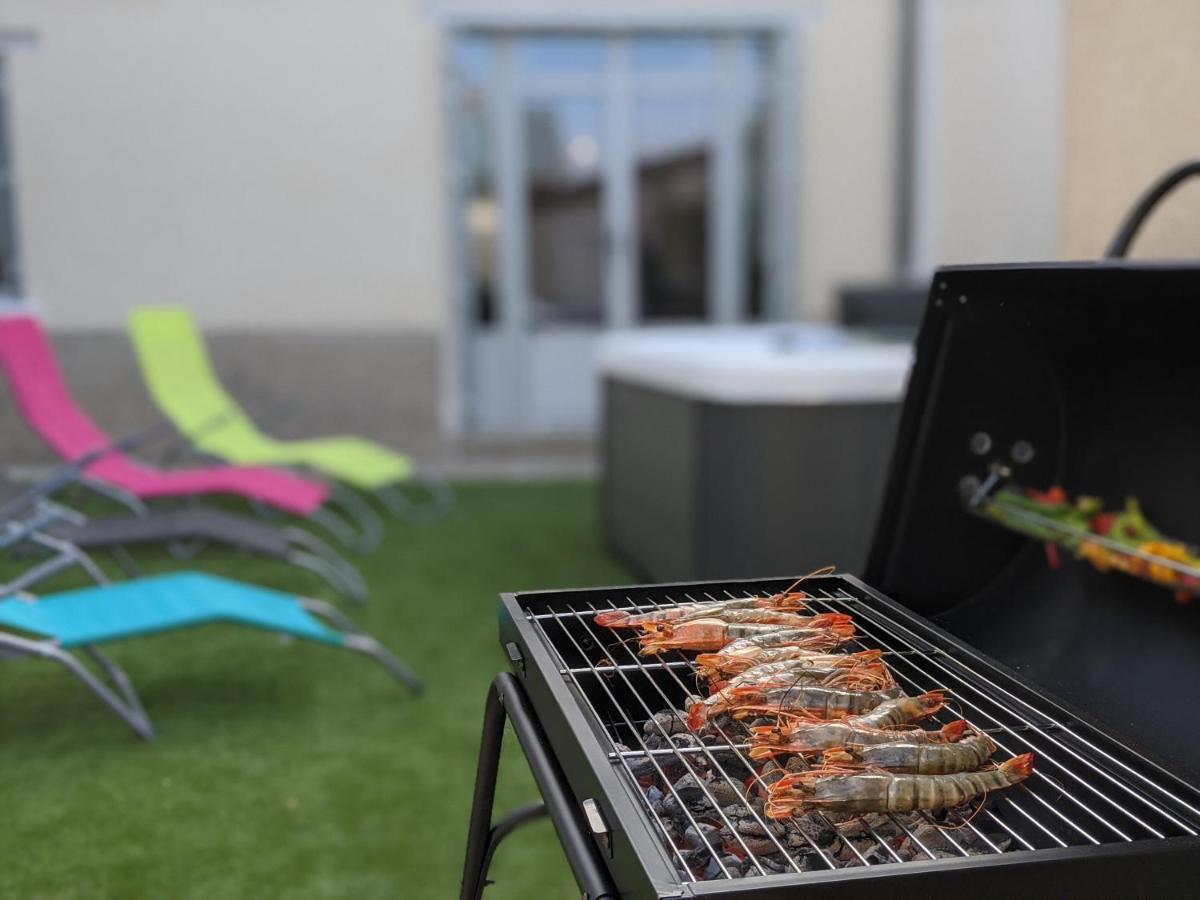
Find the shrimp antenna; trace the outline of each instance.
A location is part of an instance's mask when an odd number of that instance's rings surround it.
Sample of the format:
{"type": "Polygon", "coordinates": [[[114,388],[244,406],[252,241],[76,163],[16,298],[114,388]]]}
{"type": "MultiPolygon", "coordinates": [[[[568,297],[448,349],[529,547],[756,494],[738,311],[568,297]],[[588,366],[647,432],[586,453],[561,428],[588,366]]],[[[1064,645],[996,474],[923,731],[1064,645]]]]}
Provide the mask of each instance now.
{"type": "MultiPolygon", "coordinates": [[[[618,637],[616,643],[624,647],[633,642],[641,642],[644,638],[649,636],[649,634],[640,634],[636,633],[625,637],[618,637]]],[[[612,664],[616,665],[615,659],[612,664]]]]}
{"type": "Polygon", "coordinates": [[[803,582],[809,578],[825,576],[832,574],[836,571],[836,565],[827,565],[800,577],[786,589],[778,593],[783,594],[790,593],[803,582]]]}
{"type": "MultiPolygon", "coordinates": [[[[751,776],[749,780],[752,784],[761,784],[765,789],[769,795],[771,791],[773,783],[767,783],[765,779],[765,774],[758,770],[751,768],[751,776]]],[[[787,773],[783,767],[775,763],[775,767],[771,773],[779,773],[780,778],[775,781],[781,780],[787,773]]],[[[773,758],[766,761],[770,763],[774,762],[773,758]]],[[[748,799],[744,802],[748,807],[748,799]]],[[[762,767],[765,768],[766,764],[765,762],[762,767]]],[[[748,789],[751,785],[747,785],[748,789]]]]}
{"type": "MultiPolygon", "coordinates": [[[[1036,773],[1042,778],[1047,781],[1059,791],[1059,800],[1066,792],[1064,786],[1056,779],[1043,771],[1037,771],[1036,773]]],[[[1025,788],[1026,790],[1030,790],[1027,784],[1020,782],[1020,786],[1025,788]]]]}
{"type": "Polygon", "coordinates": [[[788,693],[796,687],[802,682],[803,676],[801,673],[797,673],[791,684],[786,687],[780,693],[779,704],[776,716],[777,722],[784,712],[784,703],[788,693]]]}
{"type": "Polygon", "coordinates": [[[981,728],[969,720],[964,716],[960,714],[960,718],[971,732],[980,737],[990,742],[991,739],[988,736],[981,728]]]}
{"type": "Polygon", "coordinates": [[[955,825],[938,824],[939,829],[951,831],[956,830],[970,826],[974,819],[983,809],[987,802],[989,791],[985,790],[981,796],[980,801],[968,816],[955,825]]]}
{"type": "Polygon", "coordinates": [[[942,707],[955,714],[961,719],[965,720],[966,718],[958,698],[947,688],[937,687],[932,690],[943,694],[942,707]]]}

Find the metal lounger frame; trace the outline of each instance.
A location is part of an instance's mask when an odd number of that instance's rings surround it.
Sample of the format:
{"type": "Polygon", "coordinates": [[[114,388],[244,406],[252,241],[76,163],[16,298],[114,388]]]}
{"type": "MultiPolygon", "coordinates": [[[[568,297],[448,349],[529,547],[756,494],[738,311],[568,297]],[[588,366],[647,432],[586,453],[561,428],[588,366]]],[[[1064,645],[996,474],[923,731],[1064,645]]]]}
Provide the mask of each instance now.
{"type": "MultiPolygon", "coordinates": [[[[37,544],[30,536],[57,522],[81,525],[88,520],[83,514],[52,499],[47,495],[74,484],[99,490],[104,496],[120,500],[138,517],[152,515],[141,501],[129,494],[123,500],[119,495],[128,493],[107,485],[99,485],[80,475],[75,465],[63,468],[0,507],[0,527],[7,529],[0,537],[0,550],[25,540],[37,544]],[[28,514],[23,520],[16,517],[21,510],[28,514]]],[[[365,602],[368,591],[362,576],[353,565],[341,557],[321,539],[298,526],[279,526],[280,533],[290,546],[283,560],[317,574],[333,587],[360,604],[365,602]]],[[[123,550],[113,554],[127,575],[133,576],[141,574],[135,563],[123,550]]],[[[195,554],[178,541],[166,540],[167,545],[176,558],[188,558],[195,554]]],[[[120,545],[114,544],[112,550],[116,551],[120,545]]]]}
{"type": "MultiPolygon", "coordinates": [[[[102,702],[117,715],[140,737],[147,741],[155,740],[154,728],[128,676],[122,668],[98,649],[89,645],[80,648],[106,675],[110,684],[95,674],[75,655],[52,639],[29,639],[0,630],[0,657],[27,657],[55,661],[72,673],[102,702]]],[[[414,671],[335,607],[327,602],[298,596],[297,601],[306,611],[327,621],[342,634],[344,648],[375,660],[416,695],[422,692],[423,684],[414,671]]],[[[32,602],[39,602],[27,591],[28,587],[73,565],[81,565],[98,584],[107,584],[109,580],[84,551],[68,542],[36,532],[29,537],[50,549],[58,550],[57,554],[24,573],[12,582],[0,586],[0,596],[22,595],[32,602]]]]}

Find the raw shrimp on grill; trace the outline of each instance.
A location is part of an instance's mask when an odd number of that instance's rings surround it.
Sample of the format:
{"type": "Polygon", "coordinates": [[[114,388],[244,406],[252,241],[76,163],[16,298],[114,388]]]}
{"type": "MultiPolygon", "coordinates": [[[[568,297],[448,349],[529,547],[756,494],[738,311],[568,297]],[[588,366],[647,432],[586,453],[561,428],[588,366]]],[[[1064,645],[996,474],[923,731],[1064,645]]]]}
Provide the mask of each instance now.
{"type": "Polygon", "coordinates": [[[777,715],[781,721],[776,725],[752,727],[751,758],[760,759],[782,753],[813,755],[827,749],[848,744],[868,744],[902,739],[912,741],[957,741],[965,732],[965,722],[950,723],[938,732],[918,730],[896,731],[899,726],[907,725],[934,714],[942,708],[945,698],[941,692],[934,691],[915,697],[903,697],[886,700],[869,712],[830,722],[821,721],[810,714],[793,711],[782,712],[777,708],[756,710],[766,715],[777,715]]]}
{"type": "Polygon", "coordinates": [[[825,653],[821,651],[798,646],[767,647],[748,645],[733,653],[729,646],[716,653],[697,655],[695,662],[702,676],[711,682],[738,675],[763,666],[793,663],[800,666],[849,668],[879,662],[883,654],[882,650],[867,650],[854,653],[825,653]]]}
{"type": "Polygon", "coordinates": [[[855,632],[851,617],[847,614],[823,614],[841,616],[846,623],[835,628],[770,628],[733,641],[718,650],[723,654],[740,655],[754,650],[792,648],[798,648],[821,652],[832,650],[853,639],[855,632]]]}
{"type": "Polygon", "coordinates": [[[985,735],[975,732],[953,743],[910,740],[904,733],[897,733],[897,740],[889,743],[865,744],[851,744],[825,751],[823,759],[826,766],[857,765],[900,773],[930,775],[939,775],[973,771],[980,768],[996,750],[996,745],[985,735]]]}
{"type": "Polygon", "coordinates": [[[792,692],[788,696],[805,687],[833,689],[837,695],[870,697],[874,695],[886,696],[888,692],[899,691],[890,673],[884,666],[878,664],[869,667],[833,668],[820,669],[804,668],[759,673],[758,669],[750,670],[714,692],[704,700],[693,704],[689,709],[688,725],[696,730],[713,716],[749,703],[761,703],[768,694],[792,692]]]}
{"type": "Polygon", "coordinates": [[[666,622],[656,624],[654,632],[642,636],[642,655],[655,654],[674,649],[685,650],[716,651],[743,638],[793,639],[798,641],[832,635],[840,640],[854,635],[854,627],[850,614],[826,613],[819,615],[793,618],[804,622],[804,626],[782,627],[778,624],[756,623],[731,623],[718,618],[702,618],[678,623],[666,622]]]}
{"type": "Polygon", "coordinates": [[[837,719],[869,712],[888,700],[898,698],[899,688],[883,690],[850,690],[818,685],[795,684],[780,686],[763,686],[749,685],[734,690],[725,707],[737,718],[795,713],[818,719],[837,719]]]}
{"type": "Polygon", "coordinates": [[[855,719],[855,724],[860,726],[885,729],[913,723],[937,713],[945,704],[945,696],[943,692],[934,690],[914,697],[901,697],[889,700],[855,719]]]}
{"type": "Polygon", "coordinates": [[[716,616],[723,612],[735,610],[762,610],[799,611],[807,608],[806,595],[801,592],[787,592],[763,597],[755,597],[713,602],[668,605],[649,611],[640,613],[628,610],[611,610],[597,613],[593,619],[597,625],[614,629],[635,628],[662,622],[675,622],[704,617],[716,616]]]}
{"type": "MultiPolygon", "coordinates": [[[[806,627],[807,623],[814,617],[801,614],[792,610],[753,608],[724,609],[702,618],[715,618],[733,624],[768,624],[783,627],[806,627]]],[[[658,626],[645,626],[645,630],[655,630],[658,626]]],[[[682,622],[693,621],[693,618],[686,618],[682,622]]]]}
{"type": "Polygon", "coordinates": [[[764,664],[747,669],[726,682],[711,681],[712,693],[728,688],[751,684],[786,684],[795,682],[824,683],[835,676],[840,676],[843,686],[856,685],[862,689],[887,689],[897,686],[890,671],[879,659],[879,651],[867,651],[862,654],[816,654],[764,664]]]}
{"type": "Polygon", "coordinates": [[[748,754],[751,759],[760,760],[783,754],[807,756],[815,756],[829,749],[850,746],[862,748],[878,744],[893,744],[899,741],[923,744],[948,744],[961,740],[967,732],[966,723],[961,720],[949,723],[938,730],[911,729],[901,730],[873,728],[854,724],[859,717],[849,717],[825,722],[805,721],[802,728],[785,731],[776,726],[758,726],[751,729],[751,745],[748,754]]]}
{"type": "Polygon", "coordinates": [[[1033,754],[1029,753],[1008,760],[995,768],[951,774],[901,774],[863,767],[834,765],[785,776],[771,785],[766,811],[769,817],[779,819],[816,810],[832,813],[856,814],[869,813],[895,813],[956,807],[996,790],[1000,790],[1022,782],[1032,774],[1033,754]]]}

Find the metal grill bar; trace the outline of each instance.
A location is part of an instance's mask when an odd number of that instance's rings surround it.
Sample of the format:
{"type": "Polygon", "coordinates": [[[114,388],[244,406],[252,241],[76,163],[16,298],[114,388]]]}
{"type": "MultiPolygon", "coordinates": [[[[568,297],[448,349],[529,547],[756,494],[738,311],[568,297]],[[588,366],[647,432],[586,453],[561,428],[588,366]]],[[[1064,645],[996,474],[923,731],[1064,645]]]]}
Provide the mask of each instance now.
{"type": "MultiPolygon", "coordinates": [[[[739,833],[736,827],[727,817],[706,786],[701,785],[707,798],[717,809],[722,820],[730,830],[759,870],[761,875],[766,873],[762,864],[739,833]]],[[[750,805],[746,803],[745,807],[758,822],[794,870],[798,872],[803,871],[798,864],[774,835],[769,827],[753,809],[750,805]]],[[[718,763],[708,748],[702,746],[701,751],[708,758],[709,763],[721,771],[723,777],[732,784],[733,783],[724,767],[718,763]]],[[[576,617],[593,639],[599,642],[590,622],[577,612],[576,617]]],[[[669,708],[674,709],[671,699],[665,695],[652,679],[648,679],[655,688],[669,708]]],[[[626,643],[620,643],[636,664],[641,662],[626,643]]],[[[653,712],[646,706],[641,694],[634,689],[639,701],[646,709],[649,716],[653,719],[653,712]]],[[[593,615],[599,611],[589,602],[589,611],[593,615]]],[[[722,862],[721,866],[727,878],[730,874],[722,862]]],[[[835,864],[829,859],[830,868],[836,868],[835,864]]],[[[617,608],[610,599],[609,603],[612,608],[617,608]]],[[[814,842],[813,849],[821,852],[814,842]]],[[[664,736],[669,742],[669,736],[664,731],[664,736]]],[[[731,746],[731,742],[727,741],[727,745],[731,746]]],[[[719,749],[727,749],[726,745],[719,749]]],[[[628,676],[624,679],[629,682],[628,676]]],[[[632,682],[629,687],[633,688],[632,682]]]]}
{"type": "MultiPolygon", "coordinates": [[[[749,743],[732,737],[716,720],[708,722],[709,740],[696,746],[677,746],[655,713],[679,710],[704,682],[691,657],[642,659],[631,643],[593,624],[595,614],[609,610],[650,611],[667,605],[720,600],[702,586],[678,588],[680,600],[664,592],[640,597],[594,595],[602,605],[585,598],[551,608],[525,609],[525,617],[553,652],[560,677],[577,684],[583,705],[609,738],[608,759],[625,775],[683,880],[736,877],[722,857],[734,845],[751,874],[770,875],[784,867],[796,874],[807,871],[800,858],[832,869],[904,862],[899,841],[919,858],[934,860],[951,852],[961,857],[1017,849],[1036,851],[1041,845],[1065,848],[1081,842],[1092,845],[1200,833],[1200,826],[1185,819],[1200,809],[1056,718],[929,641],[886,608],[851,593],[835,575],[836,591],[805,584],[811,610],[853,613],[859,648],[880,650],[898,682],[909,693],[946,689],[969,725],[989,735],[1001,753],[1011,757],[1032,749],[1037,761],[1033,779],[981,806],[980,822],[1007,836],[1002,845],[976,824],[974,815],[948,829],[927,812],[845,820],[856,822],[854,839],[821,813],[813,816],[840,834],[846,851],[837,859],[800,824],[792,826],[805,843],[800,850],[788,850],[792,829],[777,835],[741,790],[742,773],[760,770],[748,758],[749,743]],[[634,766],[651,766],[662,789],[683,812],[674,826],[656,812],[638,781],[634,766]],[[735,789],[746,819],[754,821],[765,838],[743,836],[732,817],[743,819],[742,813],[723,808],[701,771],[735,789]],[[690,773],[712,812],[693,813],[666,772],[677,766],[690,773]],[[676,836],[684,821],[712,848],[705,874],[694,868],[696,842],[676,836]],[[914,825],[938,827],[941,842],[935,850],[914,825]],[[721,835],[705,836],[701,818],[722,823],[721,835]],[[1062,808],[1062,804],[1104,829],[1098,834],[1062,808]],[[1168,798],[1175,807],[1164,807],[1141,788],[1168,798]],[[652,733],[663,745],[652,749],[645,738],[652,733]]],[[[761,596],[767,585],[757,583],[740,595],[721,587],[728,599],[761,596]]]]}
{"type": "MultiPolygon", "coordinates": [[[[702,834],[699,824],[675,789],[674,782],[666,776],[665,772],[662,768],[651,756],[650,761],[655,767],[665,787],[679,803],[689,821],[698,833],[702,834]]],[[[599,684],[607,694],[624,720],[635,740],[641,745],[643,750],[648,750],[636,727],[624,712],[623,708],[605,684],[600,679],[599,684]]],[[[683,868],[684,874],[692,880],[691,871],[684,856],[677,846],[668,837],[668,843],[674,850],[683,868]]],[[[583,649],[560,620],[558,624],[567,638],[582,653],[583,649]]],[[[623,760],[628,774],[636,786],[637,780],[628,764],[627,760],[623,760]]],[[[724,864],[718,860],[719,865],[726,877],[730,874],[724,864]]],[[[669,735],[659,726],[660,733],[669,741],[669,735]]],[[[653,712],[646,708],[651,721],[653,721],[653,712]]],[[[602,721],[593,705],[592,712],[597,715],[597,719],[602,721]]],[[[708,794],[710,802],[712,802],[711,794],[708,794]]],[[[663,829],[664,837],[667,832],[663,829]]]]}
{"type": "MultiPolygon", "coordinates": [[[[1189,834],[1196,835],[1197,830],[1158,805],[1154,804],[1127,784],[1033,723],[1014,710],[1008,712],[1045,740],[1108,781],[1110,784],[1149,806],[1152,810],[1189,834]]],[[[1165,837],[1165,834],[1119,803],[1111,796],[1080,775],[1073,769],[1061,763],[1043,750],[1044,755],[1068,776],[1145,828],[1157,837],[1165,837]]],[[[1140,779],[1144,777],[1103,751],[1062,723],[1057,723],[1059,728],[1090,748],[1140,779]]],[[[1028,707],[1028,703],[977,672],[973,672],[974,677],[986,682],[991,688],[1028,707]]],[[[863,605],[852,596],[843,595],[835,597],[830,596],[826,598],[852,610],[861,609],[863,605]]],[[[1152,781],[1145,779],[1150,784],[1178,803],[1200,814],[1200,809],[1194,808],[1152,781]]],[[[929,660],[932,665],[964,684],[965,680],[943,664],[934,660],[929,660]]],[[[897,640],[904,641],[903,637],[881,623],[877,623],[897,640]]],[[[1123,834],[1115,825],[1106,821],[1109,826],[1128,840],[1133,839],[1123,834]]],[[[874,619],[880,615],[876,610],[868,613],[874,619]]],[[[901,628],[905,627],[897,622],[896,627],[901,628]]]]}
{"type": "MultiPolygon", "coordinates": [[[[1163,833],[1115,802],[1112,798],[1081,778],[1068,767],[1063,765],[1043,748],[1026,741],[1032,747],[1040,753],[1039,758],[1043,763],[1050,762],[1062,771],[1072,776],[1082,784],[1123,812],[1157,837],[1165,837],[1163,833]]],[[[1055,785],[1062,793],[1124,840],[1129,842],[1133,838],[1074,795],[1069,793],[1059,785],[1055,785]]],[[[1038,795],[1032,795],[1042,805],[1092,843],[1097,845],[1103,842],[1096,838],[1046,800],[1038,795]]],[[[861,605],[856,599],[847,595],[833,596],[822,590],[829,601],[839,601],[841,606],[860,611],[861,605]]],[[[1005,731],[1011,733],[1011,729],[998,722],[995,718],[959,694],[955,694],[959,700],[995,722],[1005,731]]],[[[860,620],[856,620],[860,631],[882,647],[887,647],[886,642],[868,630],[860,620]]],[[[897,678],[907,682],[917,689],[922,687],[910,677],[901,672],[896,672],[897,678]]],[[[1022,720],[1024,727],[1044,735],[1043,731],[1031,722],[1022,720]]],[[[1000,740],[995,739],[999,749],[1011,755],[1017,755],[1000,740]]],[[[915,668],[928,678],[929,674],[913,663],[915,668]]],[[[1045,774],[1035,770],[1035,777],[1046,778],[1045,774]]],[[[1156,807],[1156,811],[1170,818],[1169,814],[1156,807]]],[[[946,667],[939,664],[938,667],[953,675],[946,667]]],[[[1057,841],[1056,837],[1047,830],[1047,834],[1057,841]]],[[[1005,799],[1011,803],[1012,799],[1005,795],[1005,799]]],[[[1041,824],[1037,823],[1039,828],[1046,830],[1041,824]]],[[[1060,841],[1061,846],[1068,846],[1060,841]]],[[[919,656],[927,655],[919,652],[919,656]]]]}
{"type": "MultiPolygon", "coordinates": [[[[1042,832],[1053,842],[1062,848],[1070,845],[1066,842],[1022,806],[1018,804],[1007,794],[1001,794],[1002,798],[1013,810],[1026,819],[1035,827],[1042,832]]],[[[1082,836],[1093,844],[1102,843],[1084,830],[1042,798],[1034,795],[1037,800],[1070,825],[1074,827],[1082,836]]],[[[896,677],[918,693],[922,693],[933,688],[922,685],[902,673],[894,672],[896,677]]],[[[1015,838],[1019,838],[1018,833],[1013,830],[989,809],[985,809],[986,815],[1015,838]]],[[[885,646],[877,638],[866,631],[857,619],[856,627],[879,645],[882,650],[885,646]]],[[[1012,756],[1018,755],[1007,747],[999,740],[994,739],[998,749],[1012,756]]],[[[859,638],[851,642],[863,649],[869,649],[859,638]]],[[[925,656],[924,651],[912,650],[911,653],[920,656],[925,656]]],[[[1003,724],[993,719],[1001,729],[1005,729],[1003,724]]],[[[975,828],[976,833],[981,837],[986,836],[975,828]]],[[[967,720],[974,728],[976,724],[967,720]]],[[[990,840],[986,842],[994,846],[990,840]]],[[[827,608],[830,604],[824,604],[827,608]]],[[[818,601],[818,598],[811,598],[818,601]]]]}
{"type": "MultiPolygon", "coordinates": [[[[878,845],[889,855],[893,856],[896,861],[903,861],[889,844],[879,836],[877,832],[868,825],[865,819],[860,819],[863,823],[878,845]]],[[[725,741],[725,746],[721,749],[734,749],[737,745],[719,726],[714,723],[716,729],[725,741]]],[[[864,865],[871,865],[866,858],[850,840],[847,844],[864,865]]],[[[675,672],[669,672],[686,694],[692,691],[680,680],[675,672]]],[[[685,660],[685,664],[691,671],[694,676],[699,680],[699,674],[690,660],[685,660]]],[[[752,768],[750,761],[739,750],[735,750],[743,763],[752,768]]],[[[830,827],[835,827],[830,819],[822,813],[818,815],[830,827]]],[[[665,595],[664,599],[671,603],[677,603],[670,597],[665,595]]],[[[666,702],[671,703],[670,699],[659,690],[666,702]]],[[[615,607],[610,599],[609,603],[615,607]]],[[[632,651],[625,648],[632,654],[632,651]]]]}
{"type": "MultiPolygon", "coordinates": [[[[968,822],[969,826],[974,833],[995,852],[1002,852],[999,847],[984,834],[968,822]]],[[[1021,842],[1025,843],[1016,832],[1011,829],[1004,823],[992,814],[989,809],[988,814],[994,819],[1007,831],[1021,842]]],[[[1046,830],[1047,835],[1061,846],[1065,847],[1067,844],[1059,839],[1051,832],[1046,830]]],[[[967,851],[960,845],[955,842],[951,842],[954,847],[963,855],[968,855],[967,851]]],[[[704,595],[715,601],[719,599],[706,592],[704,595]]],[[[1043,827],[1041,824],[1031,817],[1031,821],[1038,827],[1043,827]]],[[[735,595],[728,591],[724,592],[732,599],[736,599],[735,595]]],[[[667,596],[663,599],[673,603],[678,602],[667,596]]],[[[913,650],[911,651],[899,651],[901,652],[916,653],[920,654],[922,651],[913,650]]],[[[868,649],[859,641],[854,641],[863,649],[868,649]]],[[[1019,807],[1017,808],[1022,814],[1028,816],[1028,813],[1019,807]]],[[[932,824],[937,824],[926,814],[926,819],[932,824]]],[[[689,595],[685,594],[689,601],[696,602],[689,595]]],[[[890,853],[892,848],[886,845],[885,849],[890,853]]],[[[693,667],[693,671],[699,679],[699,674],[693,667]]],[[[1032,845],[1027,845],[1027,849],[1033,849],[1032,845]]],[[[691,660],[686,662],[691,667],[691,660]]],[[[750,592],[746,596],[754,596],[750,592]]],[[[872,829],[872,834],[875,834],[872,829]]]]}
{"type": "MultiPolygon", "coordinates": [[[[741,836],[736,827],[728,818],[708,787],[703,784],[702,779],[697,778],[696,781],[701,787],[708,801],[717,810],[720,817],[723,822],[733,834],[743,849],[754,862],[760,874],[765,874],[765,870],[757,858],[750,850],[744,838],[741,836]]],[[[702,753],[706,756],[711,764],[717,765],[715,758],[707,748],[702,747],[695,748],[697,752],[702,753]]],[[[653,719],[653,713],[641,698],[640,692],[636,694],[650,717],[650,721],[657,721],[653,719]]],[[[720,867],[727,878],[730,874],[724,863],[718,860],[720,867]]],[[[659,724],[657,727],[664,737],[670,742],[670,736],[659,724]]],[[[588,631],[591,632],[590,624],[589,626],[581,616],[577,616],[578,621],[583,622],[588,631]]],[[[689,811],[688,815],[695,826],[695,821],[689,811]]],[[[788,856],[782,845],[779,845],[785,856],[788,856]]],[[[799,866],[792,862],[796,870],[800,871],[799,866]]],[[[724,767],[719,767],[724,775],[724,767]]],[[[775,840],[773,834],[771,839],[775,840]]]]}
{"type": "MultiPolygon", "coordinates": [[[[720,727],[714,725],[724,741],[725,742],[721,749],[727,749],[731,750],[737,754],[742,763],[753,770],[753,767],[747,757],[738,749],[738,742],[734,742],[720,727]]],[[[759,823],[770,836],[771,833],[769,827],[753,809],[747,804],[747,808],[759,823]]],[[[692,691],[681,681],[673,670],[668,669],[669,674],[675,679],[677,683],[684,692],[685,696],[692,691]]],[[[670,708],[673,701],[657,686],[653,679],[649,679],[665,702],[666,702],[670,708]]],[[[644,665],[639,658],[626,644],[620,645],[625,649],[638,665],[643,667],[644,672],[644,665]]],[[[860,853],[852,844],[849,844],[854,852],[865,866],[869,864],[865,856],[860,853]]],[[[785,856],[790,860],[791,856],[786,851],[772,835],[772,840],[778,845],[785,856]]],[[[805,834],[806,838],[813,848],[823,855],[825,855],[809,837],[805,834]]],[[[685,660],[685,665],[691,670],[693,674],[698,674],[690,661],[685,660]]],[[[729,781],[728,773],[721,767],[722,774],[729,781]]],[[[617,608],[611,599],[608,602],[612,608],[617,608]]],[[[590,603],[589,605],[593,612],[598,612],[590,603]]],[[[829,827],[833,827],[831,822],[829,827]]],[[[794,860],[791,864],[795,865],[794,860]]],[[[590,624],[588,627],[590,631],[590,624]]]]}
{"type": "MultiPolygon", "coordinates": [[[[1053,814],[1091,843],[1098,845],[1102,842],[1044,798],[1032,793],[1030,795],[1053,814]]],[[[1001,795],[1002,799],[1019,813],[1028,818],[1033,825],[1043,832],[1053,841],[1064,848],[1069,845],[1021,806],[1010,796],[1006,793],[1001,795]]],[[[923,685],[902,671],[892,670],[896,678],[918,693],[934,687],[923,685]]],[[[866,628],[859,618],[855,623],[860,632],[882,647],[887,645],[866,628]]],[[[1020,755],[997,738],[993,738],[999,750],[1011,757],[1020,755]]],[[[955,695],[958,700],[983,715],[987,713],[961,696],[955,695]]],[[[1126,840],[1132,839],[1113,826],[1109,826],[1121,837],[1126,840]]],[[[1004,729],[1003,723],[989,715],[988,718],[1004,729]]],[[[860,647],[866,647],[861,640],[855,640],[860,647]]],[[[938,685],[931,678],[930,685],[938,685]]],[[[1077,800],[1084,809],[1089,808],[1077,800]]],[[[827,603],[825,606],[832,609],[832,605],[827,603]]],[[[967,719],[970,725],[976,724],[967,719]]],[[[914,664],[914,668],[920,669],[914,664]]]]}

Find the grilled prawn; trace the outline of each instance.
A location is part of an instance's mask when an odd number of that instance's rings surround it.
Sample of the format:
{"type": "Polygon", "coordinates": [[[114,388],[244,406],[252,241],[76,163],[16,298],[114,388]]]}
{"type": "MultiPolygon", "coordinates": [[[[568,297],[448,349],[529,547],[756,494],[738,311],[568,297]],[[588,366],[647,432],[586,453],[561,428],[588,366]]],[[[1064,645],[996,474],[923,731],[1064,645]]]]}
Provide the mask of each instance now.
{"type": "Polygon", "coordinates": [[[791,592],[762,597],[742,598],[732,600],[682,604],[666,606],[646,612],[638,613],[627,610],[613,610],[597,613],[594,618],[595,624],[609,628],[633,628],[665,622],[675,622],[704,617],[717,616],[722,613],[735,610],[774,610],[799,611],[807,608],[806,595],[801,592],[791,592]]]}
{"type": "Polygon", "coordinates": [[[1032,774],[1033,753],[1010,759],[993,769],[942,775],[900,774],[860,767],[828,766],[785,776],[770,786],[770,796],[766,808],[768,817],[779,819],[816,810],[847,814],[907,812],[917,810],[937,810],[961,805],[994,790],[1000,790],[1022,782],[1032,774]]]}
{"type": "Polygon", "coordinates": [[[864,691],[814,685],[793,685],[760,687],[752,685],[739,689],[727,707],[738,718],[795,713],[819,719],[837,719],[869,712],[887,700],[897,698],[900,689],[864,691]]]}
{"type": "Polygon", "coordinates": [[[940,691],[930,691],[916,697],[901,697],[889,700],[877,706],[869,712],[855,718],[854,724],[862,727],[887,729],[913,723],[936,713],[942,708],[945,702],[945,695],[940,691]]]}
{"type": "Polygon", "coordinates": [[[742,639],[779,639],[782,634],[797,642],[809,640],[842,641],[855,633],[851,615],[838,613],[827,613],[818,615],[794,618],[804,620],[804,626],[782,628],[777,624],[755,623],[731,623],[718,618],[702,618],[675,623],[669,622],[657,623],[654,631],[641,638],[642,655],[655,654],[674,649],[687,650],[715,651],[742,639]]]}
{"type": "Polygon", "coordinates": [[[889,669],[874,655],[862,660],[859,654],[815,654],[809,656],[763,664],[748,669],[725,682],[711,682],[712,694],[724,689],[753,684],[825,683],[827,679],[840,675],[844,686],[856,685],[860,689],[887,689],[897,686],[889,669]]]}
{"type": "MultiPolygon", "coordinates": [[[[813,754],[829,748],[852,743],[868,744],[878,742],[873,737],[881,736],[888,741],[904,738],[911,740],[934,740],[938,732],[909,731],[898,732],[891,729],[916,722],[939,711],[944,703],[944,695],[936,690],[916,697],[903,697],[886,700],[867,713],[846,717],[836,722],[825,722],[809,713],[794,710],[781,712],[778,708],[768,707],[740,711],[745,714],[775,715],[781,721],[774,726],[752,728],[753,744],[750,753],[752,758],[760,759],[780,753],[813,754]]],[[[962,737],[966,723],[952,723],[941,730],[939,739],[953,741],[962,737]]]]}
{"type": "Polygon", "coordinates": [[[846,624],[837,630],[826,628],[774,628],[733,641],[719,650],[723,654],[740,655],[753,650],[789,648],[793,647],[816,651],[829,651],[845,643],[855,635],[851,617],[846,614],[838,614],[845,620],[846,624]]]}
{"type": "Polygon", "coordinates": [[[949,744],[961,740],[966,733],[966,723],[958,719],[934,731],[917,728],[902,730],[882,729],[856,724],[861,717],[848,717],[840,720],[828,721],[804,721],[802,727],[783,730],[776,726],[760,726],[751,728],[751,745],[748,754],[751,759],[760,760],[783,754],[814,756],[832,748],[854,747],[865,748],[878,744],[887,745],[900,741],[918,745],[949,744]]]}
{"type": "Polygon", "coordinates": [[[953,743],[910,740],[908,735],[897,733],[897,740],[889,743],[867,744],[851,744],[825,751],[823,759],[826,766],[858,765],[900,773],[930,775],[940,775],[974,771],[980,768],[995,751],[996,745],[984,734],[974,733],[953,743]]]}
{"type": "Polygon", "coordinates": [[[894,691],[898,691],[889,671],[882,667],[863,668],[803,669],[747,678],[758,670],[751,670],[706,698],[689,706],[688,725],[695,730],[715,715],[744,706],[765,703],[778,696],[780,703],[811,702],[822,703],[825,710],[844,701],[852,706],[856,703],[879,703],[894,691]],[[816,687],[823,690],[807,690],[816,687]]]}
{"type": "Polygon", "coordinates": [[[818,668],[827,667],[851,668],[879,661],[884,653],[879,650],[868,650],[850,654],[828,653],[799,646],[765,647],[752,645],[743,647],[738,652],[730,652],[731,645],[716,653],[698,655],[695,661],[701,675],[711,682],[739,675],[761,667],[788,664],[818,668]]]}

